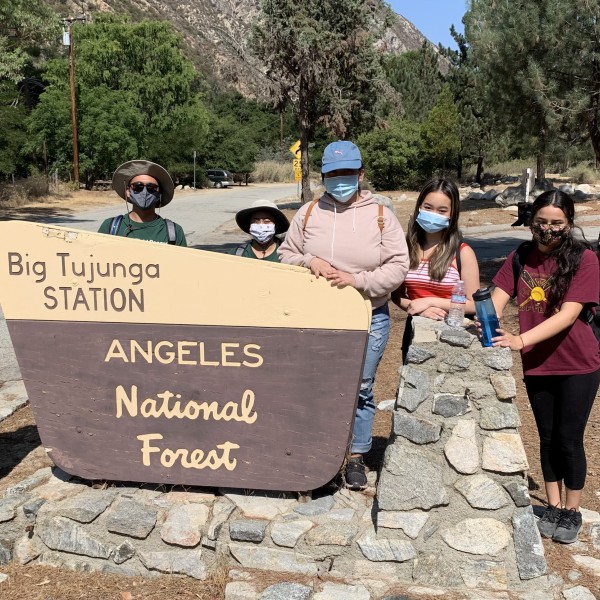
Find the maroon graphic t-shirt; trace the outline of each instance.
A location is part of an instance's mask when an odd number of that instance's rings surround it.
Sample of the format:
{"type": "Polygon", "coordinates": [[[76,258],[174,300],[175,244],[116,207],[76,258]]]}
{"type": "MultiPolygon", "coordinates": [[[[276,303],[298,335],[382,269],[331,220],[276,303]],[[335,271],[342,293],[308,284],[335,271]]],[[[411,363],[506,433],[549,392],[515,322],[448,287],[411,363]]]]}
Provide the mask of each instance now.
{"type": "MultiPolygon", "coordinates": [[[[598,343],[590,326],[581,319],[577,319],[573,325],[547,340],[521,350],[524,375],[562,375],[591,373],[600,368],[600,352],[598,343]]],[[[556,260],[540,252],[536,247],[529,253],[517,284],[517,298],[520,332],[523,333],[543,322],[549,316],[546,315],[550,278],[556,268],[556,260]]],[[[597,304],[599,295],[599,270],[598,259],[592,251],[585,250],[579,267],[564,297],[561,302],[573,302],[597,304]]],[[[512,297],[514,289],[513,260],[513,251],[494,278],[493,283],[512,297]]]]}

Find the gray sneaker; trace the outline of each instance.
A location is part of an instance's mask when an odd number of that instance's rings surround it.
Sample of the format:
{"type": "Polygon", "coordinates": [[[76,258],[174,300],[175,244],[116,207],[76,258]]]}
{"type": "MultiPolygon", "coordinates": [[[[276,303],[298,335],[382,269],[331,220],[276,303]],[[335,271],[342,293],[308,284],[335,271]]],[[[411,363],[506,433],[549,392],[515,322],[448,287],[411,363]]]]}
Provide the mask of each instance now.
{"type": "Polygon", "coordinates": [[[553,538],[554,535],[563,512],[563,510],[557,507],[550,505],[548,505],[542,516],[538,521],[537,524],[540,534],[544,537],[549,538],[553,538]]]}
{"type": "Polygon", "coordinates": [[[553,541],[565,544],[573,543],[577,540],[577,536],[582,527],[582,514],[574,509],[563,509],[554,534],[552,537],[553,541]]]}

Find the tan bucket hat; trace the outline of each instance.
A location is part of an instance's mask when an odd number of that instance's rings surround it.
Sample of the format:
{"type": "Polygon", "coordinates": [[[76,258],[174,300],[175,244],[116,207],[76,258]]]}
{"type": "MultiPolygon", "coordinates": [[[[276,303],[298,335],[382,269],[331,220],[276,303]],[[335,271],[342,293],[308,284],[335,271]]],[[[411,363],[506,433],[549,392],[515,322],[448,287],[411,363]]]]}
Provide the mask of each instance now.
{"type": "Polygon", "coordinates": [[[121,198],[127,200],[125,190],[130,180],[137,175],[148,175],[156,179],[159,182],[161,198],[158,206],[164,206],[172,200],[174,193],[174,184],[168,172],[161,166],[155,163],[144,160],[134,160],[123,163],[115,170],[112,180],[112,187],[121,198]]]}
{"type": "Polygon", "coordinates": [[[263,211],[267,212],[272,215],[275,225],[275,234],[280,234],[286,232],[289,227],[289,221],[283,212],[278,208],[276,204],[268,200],[261,199],[256,201],[248,208],[238,211],[235,218],[238,225],[244,232],[249,233],[250,223],[252,214],[256,212],[263,211]]]}

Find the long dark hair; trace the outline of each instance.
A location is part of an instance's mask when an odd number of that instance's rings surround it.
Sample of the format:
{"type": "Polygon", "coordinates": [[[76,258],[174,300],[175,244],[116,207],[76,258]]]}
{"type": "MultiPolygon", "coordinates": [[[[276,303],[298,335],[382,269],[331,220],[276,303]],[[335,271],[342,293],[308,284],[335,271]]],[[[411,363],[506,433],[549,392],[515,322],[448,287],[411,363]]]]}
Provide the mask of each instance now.
{"type": "Polygon", "coordinates": [[[451,200],[451,214],[448,228],[443,231],[441,240],[429,259],[429,275],[433,281],[441,281],[447,273],[448,269],[458,250],[461,242],[462,236],[458,226],[460,210],[460,198],[457,186],[453,181],[447,179],[435,178],[427,182],[420,191],[412,218],[409,222],[406,239],[409,251],[410,269],[416,269],[420,263],[421,255],[420,251],[426,240],[426,232],[420,227],[416,221],[420,208],[428,194],[435,192],[441,192],[451,200]]]}
{"type": "Polygon", "coordinates": [[[565,235],[561,244],[549,254],[556,259],[557,268],[550,280],[550,284],[548,304],[548,312],[552,311],[561,301],[569,287],[581,262],[583,254],[586,249],[591,249],[591,245],[586,241],[581,229],[574,224],[575,211],[573,201],[570,195],[558,190],[550,190],[540,195],[532,204],[531,221],[532,223],[538,211],[547,206],[553,206],[561,209],[567,220],[569,229],[565,235]],[[573,229],[579,229],[584,240],[577,240],[573,235],[573,229]]]}

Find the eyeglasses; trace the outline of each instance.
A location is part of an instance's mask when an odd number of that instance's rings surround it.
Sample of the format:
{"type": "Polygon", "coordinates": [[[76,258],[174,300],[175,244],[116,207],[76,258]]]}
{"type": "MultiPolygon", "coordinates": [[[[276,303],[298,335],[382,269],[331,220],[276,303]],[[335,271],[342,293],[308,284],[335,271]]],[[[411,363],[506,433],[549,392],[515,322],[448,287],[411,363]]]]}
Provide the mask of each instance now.
{"type": "Polygon", "coordinates": [[[148,192],[154,193],[159,192],[159,185],[154,183],[148,183],[136,182],[129,185],[129,188],[133,190],[134,192],[138,193],[143,192],[144,188],[148,190],[148,192]]]}

